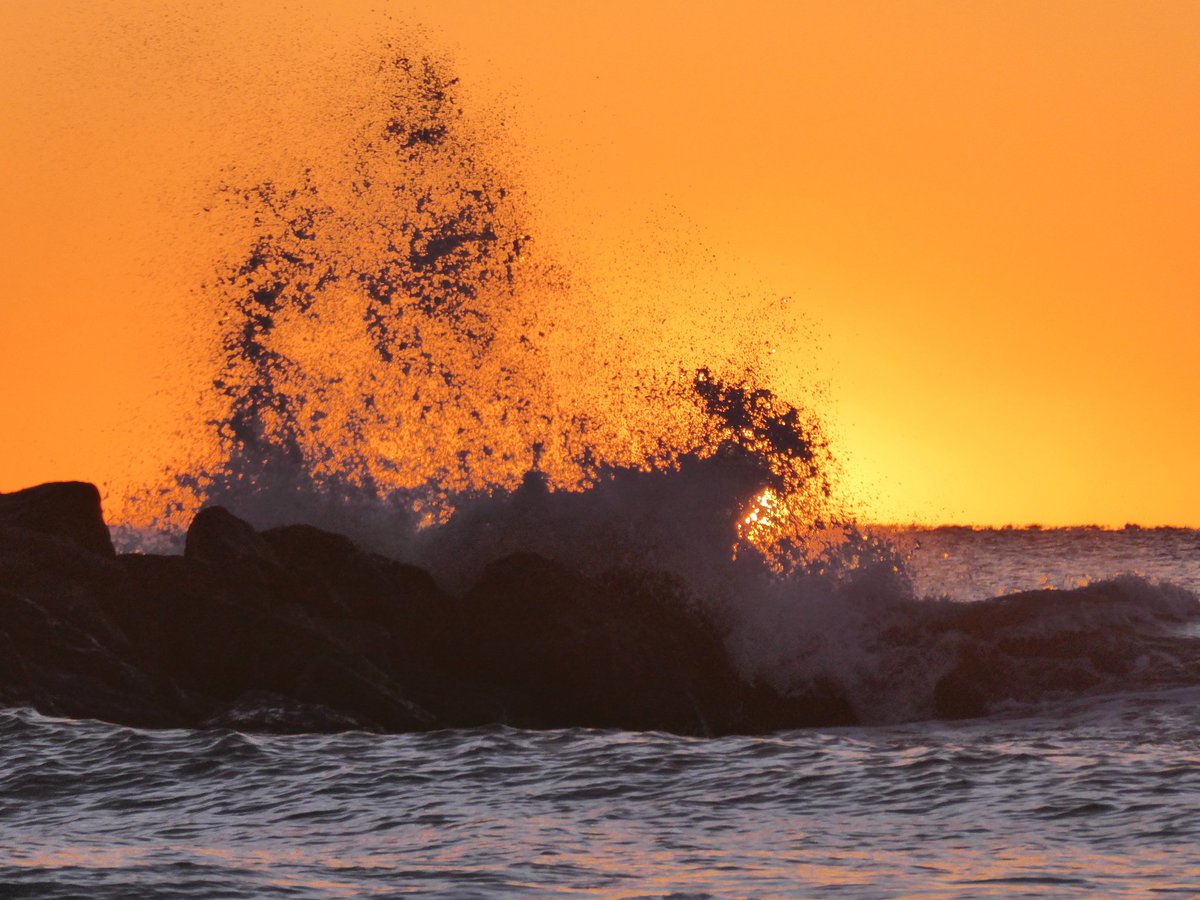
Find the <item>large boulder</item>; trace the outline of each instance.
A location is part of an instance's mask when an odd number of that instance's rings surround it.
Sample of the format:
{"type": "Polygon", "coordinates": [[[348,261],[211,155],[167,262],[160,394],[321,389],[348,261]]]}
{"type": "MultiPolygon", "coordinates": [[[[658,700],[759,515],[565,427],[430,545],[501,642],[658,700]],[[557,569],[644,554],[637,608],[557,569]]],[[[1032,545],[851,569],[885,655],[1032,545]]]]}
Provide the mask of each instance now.
{"type": "Polygon", "coordinates": [[[215,506],[201,509],[194,518],[186,534],[184,558],[219,564],[226,564],[252,560],[274,564],[274,558],[268,545],[250,524],[234,515],[223,507],[215,506]]]}
{"type": "Polygon", "coordinates": [[[102,516],[100,492],[94,485],[83,482],[54,482],[0,495],[0,525],[51,535],[69,542],[91,553],[110,558],[116,556],[108,529],[102,516]]]}
{"type": "Polygon", "coordinates": [[[441,616],[451,603],[450,597],[440,590],[431,575],[423,570],[359,548],[347,537],[306,525],[289,525],[262,532],[262,539],[272,555],[303,588],[303,601],[311,614],[355,619],[395,631],[402,641],[408,629],[421,627],[432,617],[441,616]]]}
{"type": "Polygon", "coordinates": [[[48,715],[99,719],[137,726],[156,727],[186,725],[189,719],[181,711],[173,685],[141,669],[123,636],[109,627],[96,632],[93,623],[81,618],[62,618],[38,600],[0,589],[0,697],[9,705],[29,705],[48,715]]]}
{"type": "Polygon", "coordinates": [[[137,650],[107,612],[105,600],[120,579],[118,562],[90,552],[61,536],[0,525],[0,669],[0,698],[6,705],[28,705],[52,715],[98,718],[135,725],[181,725],[187,722],[171,684],[146,672],[137,662],[137,650]]]}
{"type": "MultiPolygon", "coordinates": [[[[110,615],[136,646],[143,666],[177,685],[190,696],[204,699],[197,709],[208,716],[250,691],[266,691],[305,704],[317,705],[371,724],[379,730],[409,730],[427,727],[434,718],[408,699],[390,673],[344,638],[344,631],[322,618],[312,617],[294,598],[295,579],[281,567],[272,580],[265,569],[257,570],[259,578],[247,578],[239,565],[221,565],[192,557],[121,556],[122,580],[109,599],[110,615]]],[[[323,730],[314,722],[312,730],[323,730]]]]}
{"type": "Polygon", "coordinates": [[[503,706],[496,714],[503,722],[534,727],[591,726],[710,734],[730,731],[739,712],[739,683],[716,630],[699,609],[689,605],[674,580],[645,574],[613,573],[589,578],[544,557],[522,552],[492,563],[458,606],[456,633],[447,637],[443,650],[462,675],[492,689],[503,706]]]}

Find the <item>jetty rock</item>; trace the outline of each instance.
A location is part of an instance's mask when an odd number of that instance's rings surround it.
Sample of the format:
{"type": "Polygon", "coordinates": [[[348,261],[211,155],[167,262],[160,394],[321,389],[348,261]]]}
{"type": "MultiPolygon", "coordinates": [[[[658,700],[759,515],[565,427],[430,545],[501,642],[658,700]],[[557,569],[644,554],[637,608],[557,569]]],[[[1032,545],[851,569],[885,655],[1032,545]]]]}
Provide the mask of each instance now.
{"type": "Polygon", "coordinates": [[[0,495],[0,707],[31,707],[47,715],[97,719],[140,727],[230,728],[263,732],[410,731],[502,724],[527,728],[609,728],[711,736],[896,721],[893,707],[909,718],[969,718],[1058,695],[1200,683],[1200,600],[1186,590],[1127,576],[1069,591],[1038,591],[966,603],[903,597],[887,608],[871,648],[887,677],[841,664],[809,668],[804,646],[794,648],[801,679],[781,681],[756,675],[731,654],[729,619],[739,611],[696,601],[676,574],[632,565],[585,571],[537,552],[509,552],[485,563],[460,591],[446,591],[427,570],[363,549],[345,536],[301,524],[259,530],[227,509],[210,506],[194,516],[182,555],[114,554],[94,486],[71,482],[0,495]]]}
{"type": "Polygon", "coordinates": [[[82,549],[103,557],[115,557],[115,550],[101,511],[101,496],[96,486],[89,483],[72,481],[48,483],[10,493],[0,493],[0,526],[6,526],[53,536],[70,542],[82,549]]]}
{"type": "Polygon", "coordinates": [[[45,714],[99,719],[141,727],[227,727],[286,732],[345,730],[407,731],[501,723],[524,727],[603,727],[664,730],[697,735],[749,732],[790,725],[853,721],[837,689],[814,704],[741,683],[716,627],[671,578],[659,573],[611,572],[589,577],[535,553],[516,553],[492,562],[462,596],[449,595],[425,570],[361,549],[346,537],[303,524],[259,531],[223,507],[202,509],[188,530],[184,555],[114,554],[93,485],[66,482],[0,496],[0,706],[31,706],[45,714]]]}

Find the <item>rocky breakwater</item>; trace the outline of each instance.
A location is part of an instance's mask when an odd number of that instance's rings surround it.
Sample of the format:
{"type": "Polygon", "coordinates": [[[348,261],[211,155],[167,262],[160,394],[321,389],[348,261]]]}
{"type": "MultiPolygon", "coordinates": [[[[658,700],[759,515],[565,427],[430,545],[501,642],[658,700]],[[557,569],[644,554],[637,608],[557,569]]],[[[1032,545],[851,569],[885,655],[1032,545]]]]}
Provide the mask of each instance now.
{"type": "Polygon", "coordinates": [[[301,524],[259,531],[219,506],[201,510],[187,533],[184,555],[116,554],[103,521],[98,490],[87,483],[55,483],[0,496],[0,706],[32,707],[43,713],[149,727],[233,728],[246,731],[408,731],[502,723],[529,728],[596,727],[711,735],[926,718],[965,718],[1056,695],[1200,683],[1199,601],[1186,591],[1128,576],[1073,591],[1040,591],[970,603],[900,598],[869,622],[878,673],[835,662],[830,668],[799,665],[808,675],[788,681],[750,676],[730,656],[724,627],[668,573],[621,569],[586,575],[545,556],[521,552],[498,558],[461,594],[447,593],[422,569],[365,551],[343,536],[301,524]]]}
{"type": "Polygon", "coordinates": [[[98,491],[87,483],[54,483],[0,496],[0,703],[67,717],[87,717],[144,727],[228,727],[252,731],[413,730],[501,723],[527,727],[593,726],[706,734],[764,731],[781,726],[853,722],[849,704],[835,692],[788,697],[738,678],[715,626],[668,577],[614,573],[589,578],[535,554],[514,554],[493,562],[465,594],[450,596],[425,571],[360,549],[345,537],[300,524],[260,532],[219,506],[202,510],[191,524],[183,556],[115,553],[102,517],[98,491]]]}

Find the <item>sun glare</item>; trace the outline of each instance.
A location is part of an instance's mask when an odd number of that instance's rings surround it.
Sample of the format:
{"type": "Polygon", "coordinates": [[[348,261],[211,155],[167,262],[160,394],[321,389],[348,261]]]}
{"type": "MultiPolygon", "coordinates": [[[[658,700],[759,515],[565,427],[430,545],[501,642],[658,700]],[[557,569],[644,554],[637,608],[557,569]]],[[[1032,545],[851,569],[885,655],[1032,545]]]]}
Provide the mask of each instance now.
{"type": "Polygon", "coordinates": [[[741,540],[760,546],[771,543],[771,538],[778,532],[779,523],[775,516],[779,503],[778,495],[772,489],[764,489],[752,499],[738,527],[738,535],[741,540]]]}

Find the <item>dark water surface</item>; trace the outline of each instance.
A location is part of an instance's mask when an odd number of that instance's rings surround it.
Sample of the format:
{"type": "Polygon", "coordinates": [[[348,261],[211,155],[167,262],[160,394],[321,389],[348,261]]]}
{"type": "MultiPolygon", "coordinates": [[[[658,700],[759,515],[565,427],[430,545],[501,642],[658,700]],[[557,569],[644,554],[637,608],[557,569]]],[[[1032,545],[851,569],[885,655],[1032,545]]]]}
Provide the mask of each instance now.
{"type": "MultiPolygon", "coordinates": [[[[0,897],[242,897],[581,895],[586,896],[1104,896],[1200,895],[1200,687],[1159,691],[1070,698],[973,721],[789,732],[763,738],[706,739],[583,730],[536,732],[503,728],[410,735],[252,736],[232,732],[142,731],[92,722],[49,719],[28,711],[0,711],[0,897]]],[[[1079,567],[1079,535],[1048,533],[1031,556],[1026,538],[957,535],[933,557],[927,536],[921,550],[944,566],[923,574],[968,597],[972,586],[954,582],[955,562],[969,552],[974,577],[1070,578],[1079,567]]],[[[1174,557],[1175,570],[1148,573],[1193,582],[1199,565],[1184,546],[1153,544],[1151,558],[1132,561],[1109,546],[1084,553],[1085,576],[1104,577],[1174,557]]]]}
{"type": "Polygon", "coordinates": [[[584,731],[528,732],[506,729],[404,736],[254,737],[234,733],[144,732],[87,722],[62,722],[19,711],[0,718],[4,893],[31,896],[341,896],[431,893],[460,896],[566,893],[602,896],[827,894],[874,896],[1144,895],[1159,891],[1200,892],[1200,693],[1190,690],[1077,704],[1038,715],[950,725],[787,733],[767,738],[700,739],[584,731]]]}

